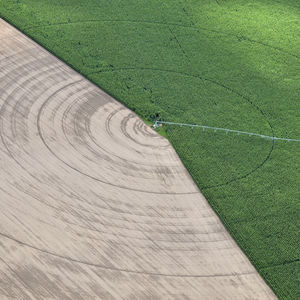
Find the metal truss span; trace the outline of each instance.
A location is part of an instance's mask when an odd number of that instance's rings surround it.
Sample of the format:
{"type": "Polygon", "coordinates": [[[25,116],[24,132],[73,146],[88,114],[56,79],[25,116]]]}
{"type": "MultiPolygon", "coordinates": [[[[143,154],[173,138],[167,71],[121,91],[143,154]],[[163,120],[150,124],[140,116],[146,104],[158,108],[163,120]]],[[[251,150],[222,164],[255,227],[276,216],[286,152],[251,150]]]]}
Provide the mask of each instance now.
{"type": "Polygon", "coordinates": [[[0,299],[226,299],[276,299],[274,295],[233,240],[194,183],[169,142],[143,123],[139,117],[21,33],[0,19],[0,197],[1,201],[0,220],[0,299]]]}
{"type": "Polygon", "coordinates": [[[205,130],[212,130],[215,132],[219,131],[224,132],[227,134],[229,133],[233,133],[239,135],[241,134],[244,135],[261,137],[261,138],[274,141],[279,140],[279,141],[296,142],[300,143],[300,139],[283,138],[279,137],[263,135],[261,134],[243,131],[237,130],[231,130],[233,129],[214,127],[196,124],[191,124],[174,122],[162,121],[155,121],[153,128],[157,128],[160,124],[172,125],[176,125],[182,127],[182,126],[186,127],[195,128],[200,128],[204,131],[205,130]]]}

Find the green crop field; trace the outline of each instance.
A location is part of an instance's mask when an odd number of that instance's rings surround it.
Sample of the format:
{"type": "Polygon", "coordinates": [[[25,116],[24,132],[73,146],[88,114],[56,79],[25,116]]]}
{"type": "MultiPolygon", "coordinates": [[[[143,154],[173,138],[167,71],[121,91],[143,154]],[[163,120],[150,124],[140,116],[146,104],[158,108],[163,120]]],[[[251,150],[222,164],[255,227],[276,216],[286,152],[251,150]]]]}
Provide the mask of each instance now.
{"type": "MultiPolygon", "coordinates": [[[[0,16],[13,24],[134,111],[148,121],[160,120],[190,123],[234,129],[285,138],[300,138],[300,1],[293,0],[110,0],[0,0],[0,16]]],[[[197,184],[234,238],[280,299],[299,300],[299,262],[300,143],[268,140],[223,132],[205,131],[178,126],[164,125],[160,130],[168,137],[197,184]]]]}

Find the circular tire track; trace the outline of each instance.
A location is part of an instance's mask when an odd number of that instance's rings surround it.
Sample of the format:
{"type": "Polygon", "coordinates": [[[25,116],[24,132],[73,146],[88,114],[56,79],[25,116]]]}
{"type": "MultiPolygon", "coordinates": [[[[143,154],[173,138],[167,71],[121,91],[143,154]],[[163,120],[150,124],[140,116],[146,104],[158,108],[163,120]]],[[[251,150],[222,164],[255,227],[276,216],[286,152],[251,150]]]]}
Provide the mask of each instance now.
{"type": "MultiPolygon", "coordinates": [[[[270,136],[274,137],[274,130],[272,125],[266,116],[263,110],[248,97],[238,92],[222,83],[210,78],[206,78],[200,75],[186,73],[177,71],[158,68],[138,67],[124,67],[109,69],[90,73],[87,75],[97,74],[95,73],[116,72],[120,71],[139,70],[152,71],[161,72],[172,73],[187,77],[197,78],[197,79],[209,82],[213,84],[221,87],[233,94],[234,94],[248,103],[256,110],[257,110],[264,119],[268,124],[271,132],[270,136]]],[[[271,156],[274,149],[275,141],[273,140],[270,142],[271,146],[268,153],[261,163],[260,163],[250,170],[244,174],[231,179],[225,182],[218,184],[206,186],[202,187],[203,190],[225,186],[226,185],[246,178],[251,175],[257,171],[268,161],[271,156]]]]}

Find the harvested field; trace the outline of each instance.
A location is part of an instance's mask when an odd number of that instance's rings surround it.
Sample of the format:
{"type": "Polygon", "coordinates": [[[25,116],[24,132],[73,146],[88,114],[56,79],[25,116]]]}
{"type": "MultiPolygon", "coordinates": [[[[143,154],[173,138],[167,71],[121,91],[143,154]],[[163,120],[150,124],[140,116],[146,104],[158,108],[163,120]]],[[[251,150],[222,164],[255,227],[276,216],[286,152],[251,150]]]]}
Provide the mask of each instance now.
{"type": "Polygon", "coordinates": [[[0,182],[1,213],[0,222],[0,299],[231,299],[276,299],[274,295],[227,232],[194,183],[168,141],[149,128],[132,112],[5,22],[0,19],[0,99],[1,103],[0,182]]]}

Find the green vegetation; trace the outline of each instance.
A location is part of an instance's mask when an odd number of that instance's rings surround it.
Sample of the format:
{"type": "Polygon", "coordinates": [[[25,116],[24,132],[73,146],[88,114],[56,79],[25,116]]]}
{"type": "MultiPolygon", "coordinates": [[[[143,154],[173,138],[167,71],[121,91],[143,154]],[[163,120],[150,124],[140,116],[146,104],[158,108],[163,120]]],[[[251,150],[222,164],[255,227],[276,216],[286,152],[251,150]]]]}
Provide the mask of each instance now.
{"type": "MultiPolygon", "coordinates": [[[[198,124],[235,129],[287,138],[300,138],[300,34],[300,2],[296,0],[128,0],[42,0],[0,0],[0,15],[13,24],[144,118],[150,121],[157,119],[198,124]]],[[[174,126],[164,126],[162,130],[168,137],[197,184],[233,236],[258,270],[280,298],[295,300],[299,295],[299,253],[300,143],[274,142],[254,137],[230,135],[174,126]]]]}

